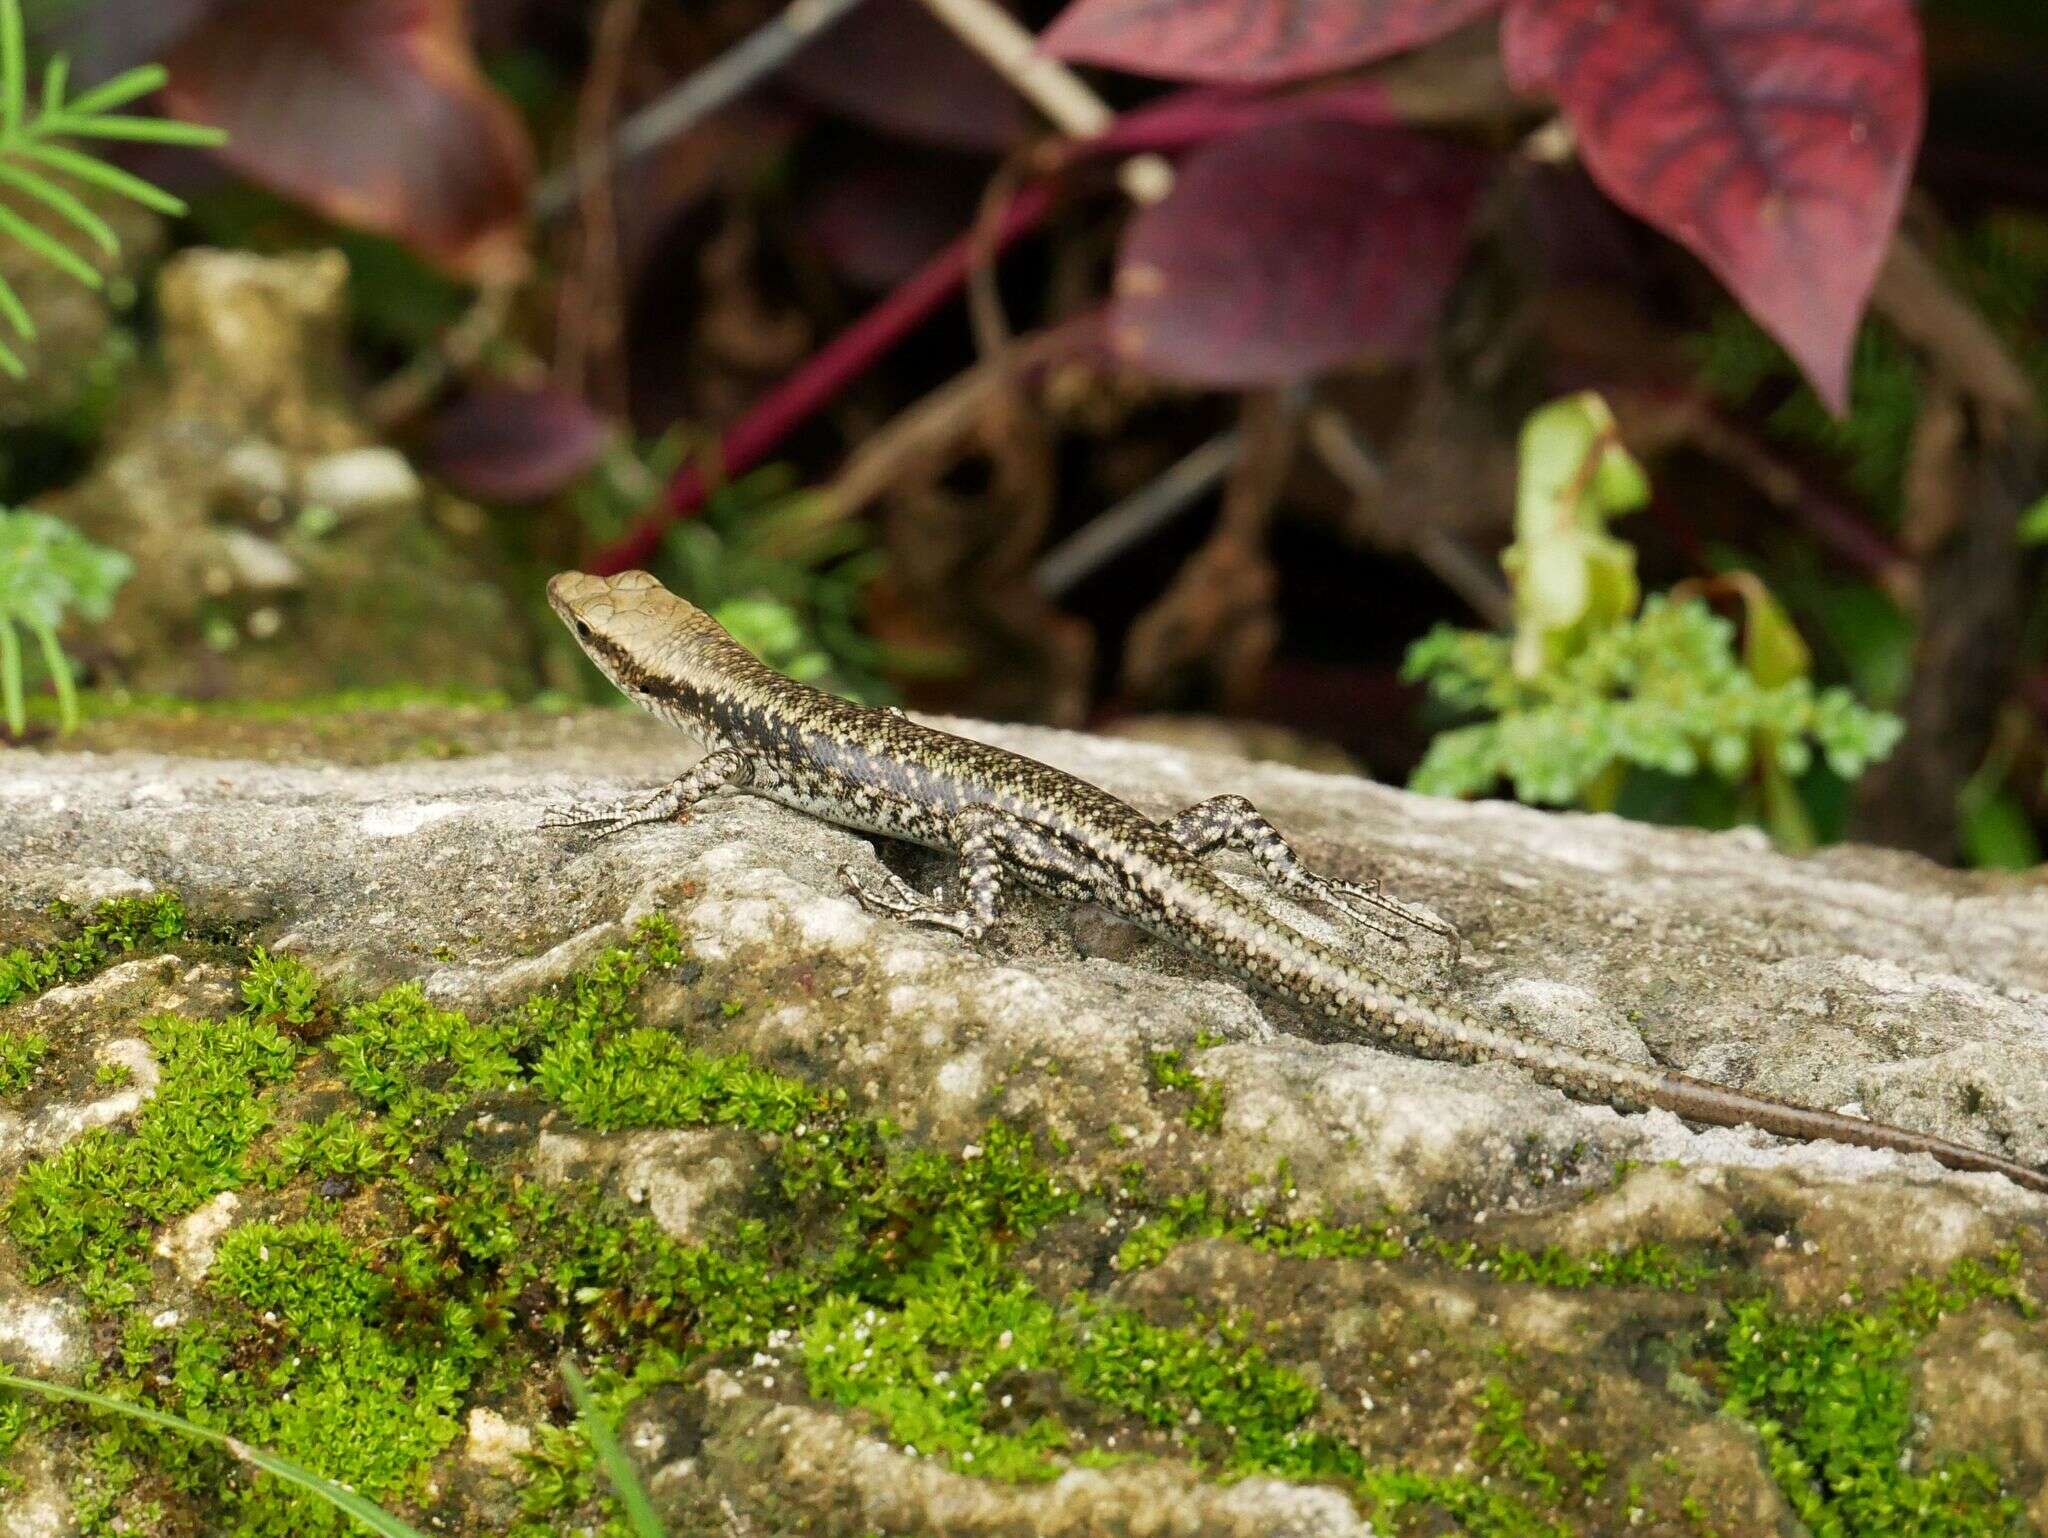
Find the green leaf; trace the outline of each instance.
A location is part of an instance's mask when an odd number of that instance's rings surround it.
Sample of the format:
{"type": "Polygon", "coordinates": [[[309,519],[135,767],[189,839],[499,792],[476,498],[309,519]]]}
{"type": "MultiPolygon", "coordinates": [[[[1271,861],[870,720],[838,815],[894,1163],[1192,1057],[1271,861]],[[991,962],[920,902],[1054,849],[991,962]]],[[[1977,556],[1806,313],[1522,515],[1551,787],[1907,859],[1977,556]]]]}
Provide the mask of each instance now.
{"type": "Polygon", "coordinates": [[[0,614],[0,714],[11,734],[19,738],[26,729],[26,714],[24,698],[20,641],[15,630],[4,614],[0,614]]]}
{"type": "Polygon", "coordinates": [[[1514,590],[1516,626],[1513,660],[1517,676],[1532,680],[1581,650],[1593,634],[1633,614],[1640,597],[1633,548],[1606,533],[1607,521],[1648,501],[1648,478],[1621,444],[1612,411],[1598,394],[1586,392],[1548,404],[1530,415],[1521,432],[1514,543],[1502,557],[1514,590]]]}
{"type": "Polygon", "coordinates": [[[39,173],[18,165],[0,161],[0,182],[40,201],[76,226],[110,256],[118,252],[118,239],[112,227],[78,198],[39,173]]]}
{"type": "Polygon", "coordinates": [[[62,145],[30,139],[13,146],[20,157],[33,159],[82,181],[99,187],[171,217],[181,217],[187,210],[182,200],[127,172],[62,145]]]}
{"type": "Polygon", "coordinates": [[[68,59],[61,54],[50,60],[45,73],[42,100],[43,110],[46,114],[62,110],[65,87],[68,81],[68,59]]]}
{"type": "Polygon", "coordinates": [[[584,1432],[606,1473],[636,1538],[665,1538],[662,1526],[630,1460],[597,1406],[582,1375],[573,1362],[564,1360],[561,1366],[565,1382],[582,1422],[584,1432]]]}
{"type": "Polygon", "coordinates": [[[2028,870],[2042,863],[2043,852],[2025,808],[2010,792],[2001,791],[1963,799],[1958,832],[1965,863],[1976,869],[2028,870]]]}
{"type": "Polygon", "coordinates": [[[1744,663],[1751,676],[1767,689],[1811,675],[1812,655],[1788,613],[1762,581],[1745,572],[1739,588],[1745,604],[1744,663]]]}
{"type": "Polygon", "coordinates": [[[232,1437],[159,1410],[85,1390],[0,1372],[0,1386],[50,1399],[77,1402],[223,1448],[238,1458],[320,1499],[385,1538],[426,1538],[420,1531],[361,1496],[281,1456],[252,1447],[232,1437]]]}
{"type": "Polygon", "coordinates": [[[5,233],[88,288],[98,290],[104,285],[100,272],[74,252],[5,203],[0,203],[0,231],[5,233]]]}
{"type": "Polygon", "coordinates": [[[2031,545],[2048,544],[2048,496],[2044,496],[2021,514],[2018,525],[2018,536],[2021,543],[2031,545]]]}

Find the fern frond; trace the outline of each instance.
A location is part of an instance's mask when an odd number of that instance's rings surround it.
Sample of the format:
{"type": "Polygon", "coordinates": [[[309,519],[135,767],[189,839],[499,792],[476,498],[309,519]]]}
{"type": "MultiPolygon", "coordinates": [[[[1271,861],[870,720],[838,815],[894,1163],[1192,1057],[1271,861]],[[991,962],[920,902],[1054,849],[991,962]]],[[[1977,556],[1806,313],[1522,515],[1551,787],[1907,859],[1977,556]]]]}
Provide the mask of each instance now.
{"type": "MultiPolygon", "coordinates": [[[[82,185],[133,201],[171,218],[185,213],[185,203],[145,180],[60,141],[82,139],[209,147],[225,142],[225,134],[211,127],[116,111],[160,88],[168,77],[160,65],[148,64],[126,71],[66,101],[69,67],[61,56],[51,60],[44,72],[39,97],[32,106],[21,0],[0,0],[0,188],[48,211],[111,258],[120,246],[114,227],[79,196],[47,175],[51,171],[82,185]]],[[[96,266],[14,205],[0,201],[0,238],[13,240],[38,259],[92,290],[102,289],[105,280],[96,266]]],[[[14,288],[0,277],[0,316],[20,339],[33,340],[34,322],[14,288]]],[[[0,370],[19,378],[26,372],[22,357],[0,340],[0,370]]]]}

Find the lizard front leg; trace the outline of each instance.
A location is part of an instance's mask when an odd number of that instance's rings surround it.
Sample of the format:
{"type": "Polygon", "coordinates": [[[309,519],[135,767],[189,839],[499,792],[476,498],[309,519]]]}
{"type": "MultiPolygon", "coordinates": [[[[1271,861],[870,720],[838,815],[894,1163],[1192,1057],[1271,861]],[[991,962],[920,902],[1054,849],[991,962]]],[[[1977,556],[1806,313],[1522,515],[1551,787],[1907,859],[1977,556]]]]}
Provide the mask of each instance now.
{"type": "Polygon", "coordinates": [[[727,748],[712,752],[682,776],[648,796],[614,801],[583,803],[551,808],[542,816],[543,828],[581,828],[598,837],[609,837],[632,827],[667,820],[686,821],[692,807],[707,795],[722,788],[743,789],[752,781],[752,762],[738,750],[727,748]]]}
{"type": "Polygon", "coordinates": [[[1439,936],[1456,952],[1460,942],[1456,930],[1444,922],[1382,893],[1376,880],[1349,881],[1326,877],[1310,869],[1276,828],[1243,796],[1222,794],[1185,809],[1166,825],[1170,835],[1193,855],[1203,856],[1221,847],[1250,855],[1268,879],[1289,896],[1318,900],[1399,943],[1408,943],[1405,935],[1385,921],[1388,917],[1439,936]]]}
{"type": "Polygon", "coordinates": [[[954,932],[971,941],[979,941],[998,917],[1004,902],[1019,879],[1054,895],[1082,901],[1092,900],[1097,892],[1084,860],[1055,834],[1022,817],[987,807],[972,807],[958,816],[954,824],[964,892],[964,901],[956,906],[920,893],[895,873],[885,870],[879,883],[871,883],[844,865],[838,873],[864,910],[954,932]]]}

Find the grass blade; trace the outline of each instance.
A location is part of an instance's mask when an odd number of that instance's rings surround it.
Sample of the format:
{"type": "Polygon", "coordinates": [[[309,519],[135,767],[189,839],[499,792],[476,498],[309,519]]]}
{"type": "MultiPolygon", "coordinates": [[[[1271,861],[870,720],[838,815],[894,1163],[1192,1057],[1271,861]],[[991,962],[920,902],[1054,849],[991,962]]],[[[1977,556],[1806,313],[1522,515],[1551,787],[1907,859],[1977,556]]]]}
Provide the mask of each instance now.
{"type": "Polygon", "coordinates": [[[258,1450],[222,1433],[199,1426],[165,1412],[80,1389],[0,1372],[0,1385],[50,1399],[75,1401],[225,1448],[236,1457],[324,1501],[385,1538],[426,1538],[420,1531],[361,1496],[278,1455],[258,1450]]]}
{"type": "Polygon", "coordinates": [[[0,183],[9,186],[41,202],[82,231],[110,257],[118,252],[118,238],[109,224],[75,196],[39,173],[16,164],[0,160],[0,183]]]}
{"type": "Polygon", "coordinates": [[[64,93],[68,80],[68,59],[60,54],[50,60],[45,73],[43,91],[43,112],[55,113],[64,107],[64,93]]]}
{"type": "Polygon", "coordinates": [[[104,285],[102,275],[84,259],[6,204],[0,202],[0,231],[10,236],[88,288],[98,290],[104,285]]]}
{"type": "Polygon", "coordinates": [[[573,1362],[563,1361],[562,1372],[571,1398],[578,1410],[586,1437],[605,1471],[636,1538],[666,1538],[643,1485],[608,1423],[596,1407],[584,1378],[573,1362]]]}
{"type": "Polygon", "coordinates": [[[14,146],[17,156],[34,160],[171,217],[181,217],[187,210],[183,201],[136,176],[64,146],[29,140],[14,146]]]}

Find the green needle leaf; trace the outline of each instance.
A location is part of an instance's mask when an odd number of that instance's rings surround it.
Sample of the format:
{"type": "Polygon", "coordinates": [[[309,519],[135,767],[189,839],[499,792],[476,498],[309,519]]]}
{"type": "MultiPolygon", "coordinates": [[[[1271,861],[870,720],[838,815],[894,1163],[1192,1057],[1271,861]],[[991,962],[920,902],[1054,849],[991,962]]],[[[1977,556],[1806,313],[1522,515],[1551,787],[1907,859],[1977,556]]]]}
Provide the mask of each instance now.
{"type": "Polygon", "coordinates": [[[26,49],[22,15],[17,0],[0,0],[0,125],[10,137],[20,131],[24,117],[26,93],[26,49]]]}
{"type": "Polygon", "coordinates": [[[81,257],[5,203],[0,203],[0,229],[88,288],[98,290],[104,285],[101,274],[81,257]]]}
{"type": "Polygon", "coordinates": [[[181,217],[187,210],[182,200],[129,173],[64,146],[26,139],[15,147],[19,156],[34,160],[171,217],[181,217]]]}
{"type": "Polygon", "coordinates": [[[85,91],[68,104],[66,115],[73,117],[86,117],[98,115],[124,105],[161,87],[169,76],[163,65],[151,63],[135,67],[85,91]]]}
{"type": "Polygon", "coordinates": [[[109,224],[74,195],[39,173],[21,166],[0,161],[0,184],[10,186],[39,201],[68,220],[110,256],[118,251],[118,238],[109,224]]]}
{"type": "Polygon", "coordinates": [[[227,133],[215,127],[150,116],[110,115],[81,118],[68,111],[55,117],[42,119],[48,131],[57,134],[133,142],[146,142],[188,146],[213,147],[226,143],[227,133]]]}
{"type": "Polygon", "coordinates": [[[13,287],[4,276],[0,276],[0,318],[6,319],[24,339],[33,339],[36,335],[36,327],[33,319],[13,287]]]}

